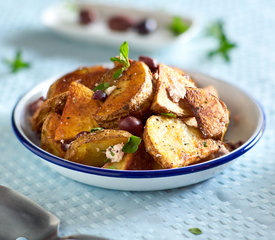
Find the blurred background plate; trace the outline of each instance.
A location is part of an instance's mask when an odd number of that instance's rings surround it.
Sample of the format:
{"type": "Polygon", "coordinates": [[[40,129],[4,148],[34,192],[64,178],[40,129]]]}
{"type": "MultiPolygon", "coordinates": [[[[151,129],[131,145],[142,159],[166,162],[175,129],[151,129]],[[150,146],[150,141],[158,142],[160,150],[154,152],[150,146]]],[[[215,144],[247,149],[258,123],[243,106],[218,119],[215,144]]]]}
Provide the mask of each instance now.
{"type": "Polygon", "coordinates": [[[98,43],[118,47],[123,41],[127,41],[132,48],[140,50],[153,51],[166,47],[177,42],[179,42],[183,44],[189,41],[198,31],[198,25],[194,21],[194,20],[187,17],[180,17],[189,27],[184,33],[177,35],[173,34],[169,27],[175,15],[174,15],[162,10],[154,10],[154,11],[123,6],[82,2],[78,2],[77,5],[67,6],[63,4],[59,4],[48,7],[42,14],[42,23],[51,30],[68,38],[74,39],[91,43],[98,43]],[[114,16],[127,16],[138,22],[148,18],[154,19],[157,23],[157,29],[152,33],[145,35],[141,35],[132,29],[122,32],[111,30],[108,26],[108,20],[114,16]],[[93,11],[95,15],[95,19],[91,24],[81,25],[79,22],[79,9],[89,9],[93,11]]]}

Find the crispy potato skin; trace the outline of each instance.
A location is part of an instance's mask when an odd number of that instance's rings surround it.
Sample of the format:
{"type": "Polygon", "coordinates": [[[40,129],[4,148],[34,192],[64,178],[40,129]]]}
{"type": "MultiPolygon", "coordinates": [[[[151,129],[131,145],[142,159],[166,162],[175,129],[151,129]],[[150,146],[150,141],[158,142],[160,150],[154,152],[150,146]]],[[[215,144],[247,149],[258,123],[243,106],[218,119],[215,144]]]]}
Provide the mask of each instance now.
{"type": "Polygon", "coordinates": [[[71,145],[67,151],[64,158],[74,162],[97,167],[101,167],[108,161],[105,154],[105,150],[110,146],[122,143],[126,143],[131,135],[129,132],[121,130],[114,130],[108,129],[102,130],[82,136],[73,141],[71,145]]]}
{"type": "Polygon", "coordinates": [[[93,91],[81,84],[77,82],[72,82],[69,88],[69,93],[65,107],[62,114],[60,123],[56,130],[55,139],[57,141],[64,140],[66,141],[74,139],[76,135],[80,132],[85,131],[89,131],[93,128],[98,127],[98,125],[94,119],[94,115],[101,104],[101,102],[96,100],[92,99],[93,91]]]}
{"type": "Polygon", "coordinates": [[[31,119],[31,122],[32,130],[37,132],[40,131],[43,123],[47,117],[49,113],[54,112],[59,113],[61,114],[65,105],[69,93],[67,91],[45,101],[37,110],[34,114],[31,119]]]}
{"type": "Polygon", "coordinates": [[[203,136],[206,138],[222,139],[227,129],[229,122],[229,112],[225,104],[216,97],[202,89],[196,88],[186,88],[186,94],[185,98],[187,102],[190,106],[194,114],[198,124],[198,126],[203,136]]]}
{"type": "Polygon", "coordinates": [[[153,92],[152,77],[151,72],[147,65],[142,62],[138,61],[133,61],[130,66],[123,74],[118,80],[117,87],[107,98],[101,107],[97,112],[95,117],[97,122],[103,127],[105,122],[109,123],[112,121],[114,126],[117,126],[120,118],[125,116],[132,115],[137,117],[141,117],[149,110],[152,100],[153,96],[153,92]]]}
{"type": "Polygon", "coordinates": [[[203,88],[204,92],[205,90],[206,92],[211,94],[218,98],[219,98],[218,92],[216,88],[214,86],[210,85],[207,86],[203,88]]]}
{"type": "Polygon", "coordinates": [[[59,157],[64,157],[65,153],[62,149],[61,147],[61,143],[54,140],[55,133],[56,129],[59,124],[60,120],[60,115],[54,112],[51,112],[46,118],[46,119],[43,124],[41,134],[41,145],[42,149],[59,157]]]}
{"type": "Polygon", "coordinates": [[[184,122],[179,119],[160,116],[151,116],[146,123],[144,134],[144,141],[147,152],[153,157],[155,161],[159,163],[163,168],[174,168],[186,166],[197,162],[202,159],[219,150],[220,141],[216,141],[212,139],[204,139],[198,129],[192,128],[187,126],[184,122]]]}
{"type": "Polygon", "coordinates": [[[104,168],[122,170],[152,170],[153,168],[153,163],[154,161],[152,157],[145,151],[145,147],[143,142],[140,143],[139,148],[135,153],[127,154],[125,154],[120,162],[111,162],[107,163],[102,167],[104,168]]]}
{"type": "Polygon", "coordinates": [[[156,83],[156,88],[151,110],[156,113],[171,113],[175,114],[180,117],[189,117],[193,115],[192,111],[187,107],[186,107],[182,101],[177,103],[173,102],[171,98],[169,97],[168,88],[175,85],[181,85],[185,87],[196,87],[196,86],[192,79],[187,75],[183,72],[179,72],[179,69],[176,70],[163,64],[159,64],[158,74],[158,78],[155,79],[156,83]]]}
{"type": "Polygon", "coordinates": [[[47,99],[53,98],[57,95],[62,93],[68,91],[70,84],[75,81],[79,81],[82,84],[91,89],[93,89],[96,83],[98,83],[103,74],[108,71],[108,69],[102,66],[93,66],[91,67],[86,67],[80,68],[74,71],[63,76],[53,83],[50,87],[47,94],[47,99]]]}

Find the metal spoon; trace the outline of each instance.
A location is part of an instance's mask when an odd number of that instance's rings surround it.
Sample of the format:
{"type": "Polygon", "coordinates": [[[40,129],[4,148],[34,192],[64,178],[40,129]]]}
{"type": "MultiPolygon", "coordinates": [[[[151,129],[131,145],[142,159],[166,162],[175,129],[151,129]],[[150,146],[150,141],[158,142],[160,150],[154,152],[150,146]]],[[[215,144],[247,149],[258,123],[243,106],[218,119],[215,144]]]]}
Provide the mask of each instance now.
{"type": "Polygon", "coordinates": [[[65,240],[69,239],[72,240],[107,240],[106,238],[102,238],[94,236],[83,235],[79,235],[64,237],[58,237],[58,228],[60,221],[58,218],[35,203],[26,197],[6,187],[0,185],[0,239],[3,240],[65,240]]]}

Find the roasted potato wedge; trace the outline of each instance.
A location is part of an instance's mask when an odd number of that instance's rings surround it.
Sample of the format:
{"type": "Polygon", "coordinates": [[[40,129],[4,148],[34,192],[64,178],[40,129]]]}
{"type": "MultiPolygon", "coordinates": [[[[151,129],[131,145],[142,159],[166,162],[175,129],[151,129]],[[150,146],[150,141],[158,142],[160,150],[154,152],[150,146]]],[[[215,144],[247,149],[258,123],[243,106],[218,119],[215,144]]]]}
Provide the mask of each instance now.
{"type": "Polygon", "coordinates": [[[126,143],[131,135],[129,132],[121,130],[115,130],[107,129],[105,130],[100,130],[80,137],[73,141],[71,145],[67,151],[65,155],[65,159],[75,162],[92,166],[98,167],[102,167],[107,161],[106,155],[105,154],[105,150],[110,146],[122,143],[126,143]]]}
{"type": "Polygon", "coordinates": [[[108,69],[102,66],[94,66],[90,67],[86,67],[80,68],[74,71],[63,76],[53,83],[50,87],[47,94],[47,99],[53,98],[54,97],[64,92],[68,91],[70,84],[75,81],[79,81],[82,84],[91,89],[93,89],[96,83],[98,83],[101,77],[104,73],[108,71],[108,69]]]}
{"type": "Polygon", "coordinates": [[[143,142],[139,145],[139,149],[134,153],[129,154],[125,154],[120,162],[111,162],[107,163],[102,167],[104,168],[122,170],[151,170],[153,167],[153,163],[154,161],[150,155],[145,151],[145,147],[143,142]]]}
{"type": "Polygon", "coordinates": [[[198,124],[198,126],[202,134],[206,138],[222,139],[227,129],[229,122],[229,112],[225,104],[213,95],[202,89],[196,88],[186,88],[186,93],[185,98],[188,104],[192,110],[194,114],[198,124]]]}
{"type": "Polygon", "coordinates": [[[65,92],[47,100],[40,106],[34,114],[31,119],[31,125],[33,130],[37,132],[41,130],[42,125],[49,113],[54,112],[59,113],[61,114],[66,102],[68,96],[68,92],[65,92]]]}
{"type": "MultiPolygon", "coordinates": [[[[180,101],[174,101],[170,96],[172,90],[177,91],[180,89],[187,87],[196,87],[195,83],[191,79],[188,75],[180,73],[179,70],[176,70],[163,64],[159,64],[158,78],[156,80],[156,88],[151,110],[156,113],[171,113],[175,114],[180,117],[186,117],[193,116],[192,112],[189,108],[184,105],[184,102],[180,101]]],[[[183,92],[182,95],[183,99],[185,92],[183,92]]]]}
{"type": "Polygon", "coordinates": [[[202,89],[209,93],[213,95],[218,98],[219,97],[217,89],[213,86],[211,85],[209,85],[205,87],[202,89]]]}
{"type": "Polygon", "coordinates": [[[132,116],[142,117],[149,110],[152,100],[153,96],[153,92],[152,77],[151,72],[147,65],[142,62],[138,61],[133,61],[130,66],[123,74],[119,79],[115,90],[110,94],[97,112],[95,118],[98,123],[102,126],[104,126],[104,123],[108,123],[113,122],[113,126],[118,125],[119,118],[129,115],[134,115],[132,116]]]}
{"type": "Polygon", "coordinates": [[[69,88],[69,93],[65,107],[62,114],[60,123],[56,130],[55,139],[56,141],[60,140],[64,140],[66,141],[74,139],[76,135],[80,132],[85,131],[89,131],[93,128],[98,127],[98,125],[94,119],[94,116],[97,110],[100,106],[102,102],[92,99],[93,91],[81,84],[77,82],[72,82],[69,88]]]}
{"type": "Polygon", "coordinates": [[[55,134],[56,129],[59,124],[61,116],[57,113],[53,112],[47,115],[46,119],[43,124],[41,134],[41,147],[48,152],[53,154],[59,157],[64,157],[65,153],[65,151],[63,151],[61,147],[61,143],[54,140],[55,134]]]}
{"type": "Polygon", "coordinates": [[[144,135],[143,137],[145,145],[147,151],[154,159],[157,162],[164,168],[174,168],[186,166],[197,162],[202,159],[219,150],[219,147],[221,143],[220,141],[216,141],[212,139],[204,139],[201,134],[199,130],[192,127],[188,127],[182,120],[175,118],[171,118],[160,116],[151,116],[147,121],[145,127],[144,135]]]}

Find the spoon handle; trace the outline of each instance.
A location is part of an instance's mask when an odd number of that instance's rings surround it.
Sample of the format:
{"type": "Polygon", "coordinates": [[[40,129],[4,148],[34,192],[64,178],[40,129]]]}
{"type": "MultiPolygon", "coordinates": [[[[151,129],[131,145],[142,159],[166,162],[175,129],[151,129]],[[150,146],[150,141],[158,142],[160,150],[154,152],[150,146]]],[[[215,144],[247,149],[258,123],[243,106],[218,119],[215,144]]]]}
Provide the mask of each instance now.
{"type": "Polygon", "coordinates": [[[108,240],[107,238],[97,237],[98,236],[82,235],[72,235],[74,236],[69,236],[60,238],[57,240],[108,240]]]}

